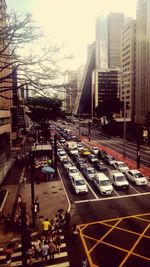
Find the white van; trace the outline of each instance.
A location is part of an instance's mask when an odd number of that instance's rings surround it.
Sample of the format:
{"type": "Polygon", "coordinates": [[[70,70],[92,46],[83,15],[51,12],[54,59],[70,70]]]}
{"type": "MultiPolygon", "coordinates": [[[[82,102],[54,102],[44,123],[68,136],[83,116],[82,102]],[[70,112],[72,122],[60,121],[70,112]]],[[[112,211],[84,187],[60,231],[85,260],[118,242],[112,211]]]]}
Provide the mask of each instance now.
{"type": "Polygon", "coordinates": [[[113,187],[110,181],[107,176],[103,173],[102,172],[100,173],[96,173],[93,180],[95,185],[98,189],[102,195],[111,195],[113,192],[113,187]]]}
{"type": "Polygon", "coordinates": [[[119,189],[119,188],[122,189],[127,189],[129,188],[129,184],[123,173],[117,170],[106,169],[108,170],[106,172],[112,184],[119,189]]]}

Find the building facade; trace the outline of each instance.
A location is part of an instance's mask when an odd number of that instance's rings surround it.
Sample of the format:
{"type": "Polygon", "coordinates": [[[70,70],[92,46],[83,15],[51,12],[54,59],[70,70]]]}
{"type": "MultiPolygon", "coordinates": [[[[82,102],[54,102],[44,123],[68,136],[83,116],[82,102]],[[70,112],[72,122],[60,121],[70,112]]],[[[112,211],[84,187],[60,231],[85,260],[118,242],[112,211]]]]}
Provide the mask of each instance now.
{"type": "MultiPolygon", "coordinates": [[[[9,52],[3,42],[3,37],[1,34],[0,41],[0,55],[1,59],[0,66],[0,152],[1,156],[3,153],[3,158],[5,158],[4,154],[8,152],[9,150],[10,143],[11,123],[11,114],[12,94],[12,90],[9,89],[12,87],[12,78],[8,75],[12,72],[11,71],[7,66],[9,63],[8,59],[3,55],[9,52]]],[[[5,16],[6,12],[6,4],[4,0],[3,0],[1,1],[0,2],[0,24],[2,28],[5,28],[6,24],[6,20],[5,16]]]]}
{"type": "Polygon", "coordinates": [[[135,115],[135,66],[136,46],[136,22],[134,19],[130,19],[122,32],[121,53],[121,62],[120,83],[120,89],[119,91],[120,99],[123,103],[125,100],[126,110],[126,117],[132,121],[134,121],[135,115]]]}
{"type": "Polygon", "coordinates": [[[68,79],[69,87],[67,91],[66,92],[66,112],[72,114],[75,107],[76,100],[77,94],[77,71],[72,71],[68,72],[68,79]]]}
{"type": "Polygon", "coordinates": [[[136,89],[135,102],[135,122],[139,124],[146,124],[148,119],[150,116],[150,0],[138,0],[137,3],[136,25],[136,33],[137,31],[136,38],[136,80],[135,85],[136,89]]]}

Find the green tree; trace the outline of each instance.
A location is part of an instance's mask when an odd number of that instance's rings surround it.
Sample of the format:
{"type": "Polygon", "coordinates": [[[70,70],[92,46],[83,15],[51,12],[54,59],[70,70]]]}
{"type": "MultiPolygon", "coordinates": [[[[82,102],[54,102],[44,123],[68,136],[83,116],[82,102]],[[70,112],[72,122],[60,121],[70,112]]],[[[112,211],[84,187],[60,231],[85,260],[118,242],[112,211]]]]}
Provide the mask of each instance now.
{"type": "Polygon", "coordinates": [[[56,98],[42,97],[36,97],[32,98],[29,98],[27,102],[25,103],[29,108],[30,111],[27,113],[33,122],[36,122],[42,124],[48,121],[49,120],[54,120],[58,118],[59,117],[63,116],[62,107],[62,100],[56,98]]]}
{"type": "Polygon", "coordinates": [[[106,116],[107,120],[109,121],[113,120],[113,114],[115,113],[119,113],[122,109],[123,111],[123,102],[118,99],[114,98],[110,98],[110,99],[105,100],[100,103],[96,108],[95,110],[97,117],[101,117],[106,116]]]}
{"type": "Polygon", "coordinates": [[[39,28],[32,20],[31,14],[22,14],[20,15],[13,11],[9,14],[0,10],[0,97],[5,98],[11,98],[9,94],[6,94],[6,92],[12,91],[12,81],[14,68],[16,69],[17,75],[17,82],[15,85],[16,89],[24,90],[26,84],[28,84],[28,88],[37,94],[45,96],[45,95],[49,96],[52,89],[56,91],[65,90],[65,80],[64,78],[65,72],[61,70],[59,63],[64,61],[70,59],[70,56],[62,55],[60,54],[62,45],[57,45],[53,44],[49,45],[45,44],[45,38],[46,38],[39,28]]]}

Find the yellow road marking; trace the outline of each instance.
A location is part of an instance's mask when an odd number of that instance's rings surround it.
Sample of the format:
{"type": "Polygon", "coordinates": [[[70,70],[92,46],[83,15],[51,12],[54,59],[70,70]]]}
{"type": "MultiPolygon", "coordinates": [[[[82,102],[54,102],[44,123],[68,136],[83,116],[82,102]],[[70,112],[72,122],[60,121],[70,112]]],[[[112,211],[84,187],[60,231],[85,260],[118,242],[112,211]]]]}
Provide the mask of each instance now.
{"type": "MultiPolygon", "coordinates": [[[[126,232],[139,236],[142,234],[137,232],[136,232],[126,229],[125,229],[121,227],[116,226],[116,229],[121,230],[125,232],[126,232]]],[[[103,225],[110,226],[110,225],[106,223],[102,223],[103,225]]],[[[144,237],[149,238],[150,238],[150,236],[144,235],[144,237]]]]}
{"type": "Polygon", "coordinates": [[[98,241],[89,251],[91,253],[96,246],[106,237],[109,233],[113,231],[113,230],[116,226],[118,223],[121,223],[119,222],[123,219],[119,219],[121,220],[117,220],[119,221],[115,223],[117,224],[113,225],[113,227],[106,232],[102,237],[102,239],[101,237],[98,241]]]}
{"type": "MultiPolygon", "coordinates": [[[[130,251],[125,249],[114,245],[106,242],[104,241],[100,242],[110,247],[116,248],[118,250],[123,251],[127,253],[130,251]]],[[[132,251],[132,255],[133,255],[146,260],[150,260],[150,259],[140,254],[133,252],[132,251]]]]}
{"type": "Polygon", "coordinates": [[[91,257],[91,253],[95,248],[97,245],[101,243],[125,252],[127,253],[126,257],[123,260],[119,267],[122,267],[123,265],[127,260],[130,256],[131,254],[146,260],[150,260],[150,259],[146,257],[141,255],[134,252],[133,251],[143,237],[150,238],[149,236],[145,235],[146,232],[150,226],[150,224],[149,223],[145,229],[144,229],[142,233],[138,233],[127,229],[122,228],[117,226],[121,221],[122,220],[129,218],[133,218],[144,221],[149,222],[149,220],[140,217],[142,216],[146,216],[150,215],[150,213],[144,213],[146,214],[129,215],[131,216],[120,217],[106,220],[100,221],[90,222],[92,223],[78,225],[78,226],[80,230],[80,236],[86,253],[89,263],[91,267],[101,267],[94,264],[91,257]],[[139,237],[130,250],[127,250],[104,241],[103,240],[112,230],[117,229],[139,236],[139,237]],[[95,224],[100,224],[105,225],[111,227],[111,229],[105,233],[101,239],[96,239],[89,236],[83,234],[83,230],[87,228],[88,226],[93,225],[97,225],[95,224]],[[92,240],[96,242],[96,243],[89,251],[86,243],[85,238],[91,239],[92,240]],[[115,222],[116,220],[116,222],[114,225],[110,224],[107,223],[111,222],[115,222]]]}
{"type": "Polygon", "coordinates": [[[136,217],[135,215],[135,218],[149,223],[150,221],[150,219],[145,219],[140,217],[136,217]]]}
{"type": "Polygon", "coordinates": [[[148,229],[150,226],[150,224],[148,224],[148,225],[144,230],[137,240],[134,244],[133,246],[130,250],[127,255],[119,266],[120,267],[122,267],[129,257],[133,251],[140,241],[144,235],[144,234],[148,229]]]}

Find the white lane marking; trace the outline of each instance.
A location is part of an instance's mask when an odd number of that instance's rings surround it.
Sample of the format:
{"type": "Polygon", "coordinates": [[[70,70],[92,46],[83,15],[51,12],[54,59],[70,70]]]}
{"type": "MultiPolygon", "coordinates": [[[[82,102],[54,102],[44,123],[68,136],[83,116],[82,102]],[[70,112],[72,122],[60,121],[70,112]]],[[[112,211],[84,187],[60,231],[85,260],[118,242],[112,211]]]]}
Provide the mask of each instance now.
{"type": "Polygon", "coordinates": [[[63,181],[61,174],[58,168],[58,172],[62,185],[64,191],[68,202],[68,212],[70,212],[71,207],[71,203],[68,195],[64,184],[63,181]]]}
{"type": "Polygon", "coordinates": [[[49,265],[46,265],[46,267],[69,267],[70,266],[69,262],[62,262],[64,263],[55,264],[51,265],[53,264],[49,265]]]}
{"type": "Polygon", "coordinates": [[[114,197],[108,197],[96,199],[83,200],[79,201],[75,201],[74,203],[79,203],[94,202],[98,201],[113,200],[111,199],[115,200],[114,199],[126,198],[139,196],[146,195],[150,195],[150,192],[146,192],[144,193],[134,194],[121,196],[121,195],[114,197]]]}
{"type": "Polygon", "coordinates": [[[136,190],[131,184],[130,186],[135,192],[139,194],[141,192],[137,190],[136,190]]]}

